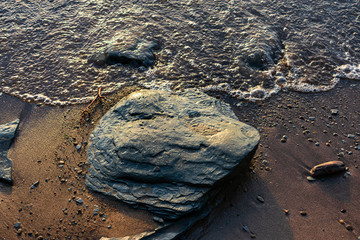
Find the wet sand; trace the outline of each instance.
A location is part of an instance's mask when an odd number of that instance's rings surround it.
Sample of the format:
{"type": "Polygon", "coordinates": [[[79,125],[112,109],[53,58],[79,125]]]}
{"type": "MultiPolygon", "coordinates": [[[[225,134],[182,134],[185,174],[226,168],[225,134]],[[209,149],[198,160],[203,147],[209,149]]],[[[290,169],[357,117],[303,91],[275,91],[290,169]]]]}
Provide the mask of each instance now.
{"type": "Polygon", "coordinates": [[[227,196],[226,200],[202,225],[195,228],[187,239],[209,240],[222,239],[226,240],[255,238],[268,240],[289,239],[356,239],[360,236],[360,211],[359,206],[360,200],[360,172],[358,165],[360,150],[356,150],[360,143],[360,110],[359,106],[360,94],[360,86],[359,82],[343,81],[337,88],[329,92],[305,94],[293,93],[283,93],[268,101],[252,104],[234,109],[241,122],[245,121],[260,129],[262,138],[259,147],[253,160],[253,170],[249,170],[249,175],[238,187],[237,191],[231,196],[227,196]],[[321,178],[313,182],[308,182],[309,171],[314,165],[333,160],[342,160],[349,169],[350,174],[344,173],[325,178],[321,178]],[[333,108],[339,109],[339,116],[330,115],[333,108]],[[280,142],[283,135],[287,136],[287,142],[280,142]],[[263,204],[256,197],[261,196],[264,200],[263,204]],[[348,134],[354,134],[355,138],[348,138],[348,134]],[[309,117],[316,117],[312,122],[309,117]],[[306,216],[301,215],[301,211],[305,212],[306,216]]]}
{"type": "MultiPolygon", "coordinates": [[[[340,85],[330,92],[303,94],[291,92],[283,93],[263,102],[253,103],[242,102],[242,106],[235,106],[236,101],[224,99],[232,104],[239,119],[259,129],[261,133],[261,142],[253,160],[247,177],[241,180],[237,190],[225,197],[225,201],[211,213],[209,217],[194,227],[185,239],[248,239],[253,238],[262,239],[356,239],[360,234],[360,211],[358,207],[360,202],[360,173],[357,167],[360,151],[355,149],[359,145],[360,119],[359,110],[360,82],[342,81],[340,85]],[[339,159],[345,162],[350,174],[340,174],[310,182],[306,178],[311,167],[317,164],[339,159]],[[339,109],[339,116],[330,115],[333,108],[339,109]],[[280,142],[283,135],[287,136],[287,142],[280,142]],[[348,138],[347,134],[353,134],[355,138],[348,138]],[[306,212],[306,216],[300,215],[301,210],[306,212]],[[309,117],[316,117],[313,122],[309,117]]],[[[39,106],[35,104],[30,104],[3,94],[0,98],[0,125],[20,117],[21,121],[15,142],[8,153],[13,162],[13,187],[1,183],[0,194],[1,217],[0,228],[0,237],[8,239],[35,239],[40,236],[51,239],[98,239],[102,236],[111,237],[120,237],[152,229],[157,226],[151,215],[143,211],[132,209],[126,205],[87,190],[84,184],[84,174],[86,174],[86,141],[96,122],[105,111],[101,104],[97,105],[89,120],[80,117],[85,105],[62,107],[39,106]],[[13,225],[17,222],[21,222],[21,232],[17,232],[13,225]],[[38,188],[30,189],[31,185],[39,180],[38,188]],[[74,203],[79,197],[85,202],[80,205],[74,203]],[[94,216],[95,208],[99,208],[99,215],[94,216]],[[81,150],[75,149],[81,143],[81,150]]],[[[126,90],[117,96],[106,96],[105,100],[116,99],[127,94],[126,90]]]]}
{"type": "MultiPolygon", "coordinates": [[[[66,107],[51,107],[25,103],[13,97],[2,95],[0,99],[0,125],[20,117],[21,121],[17,132],[17,136],[8,155],[13,161],[12,171],[14,183],[12,187],[1,182],[0,193],[0,237],[7,239],[52,239],[99,239],[103,236],[110,237],[117,237],[135,234],[155,228],[157,225],[149,214],[143,211],[133,209],[123,204],[108,198],[104,199],[101,195],[89,191],[84,184],[86,169],[86,141],[93,126],[94,119],[82,123],[80,114],[86,105],[82,105],[66,107]],[[17,221],[21,223],[20,231],[15,230],[14,225],[17,221]],[[38,187],[31,189],[31,187],[36,181],[40,181],[38,187]],[[79,198],[83,200],[82,205],[75,202],[79,198]],[[81,143],[81,150],[75,149],[81,143]],[[94,215],[95,209],[98,209],[98,214],[94,215]]],[[[94,118],[101,115],[101,111],[92,114],[94,118]]]]}

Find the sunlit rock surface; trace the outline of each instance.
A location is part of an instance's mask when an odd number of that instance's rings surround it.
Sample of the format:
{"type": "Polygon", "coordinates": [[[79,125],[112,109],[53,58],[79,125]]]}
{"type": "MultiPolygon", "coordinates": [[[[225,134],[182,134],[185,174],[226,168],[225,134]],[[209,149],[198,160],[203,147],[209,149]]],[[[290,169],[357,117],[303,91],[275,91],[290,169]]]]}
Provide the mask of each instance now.
{"type": "Polygon", "coordinates": [[[15,136],[15,133],[19,123],[19,119],[18,119],[6,124],[0,125],[0,181],[12,182],[11,173],[11,168],[12,164],[11,160],[7,157],[7,153],[15,136]]]}
{"type": "Polygon", "coordinates": [[[202,208],[208,197],[208,193],[218,181],[230,174],[257,145],[259,141],[259,134],[257,130],[246,124],[239,122],[228,104],[219,101],[202,93],[196,92],[191,90],[175,94],[158,90],[142,90],[132,94],[112,108],[101,120],[91,136],[88,151],[88,160],[90,167],[86,182],[87,186],[96,191],[113,196],[122,201],[148,210],[164,218],[175,219],[183,215],[202,208]]]}

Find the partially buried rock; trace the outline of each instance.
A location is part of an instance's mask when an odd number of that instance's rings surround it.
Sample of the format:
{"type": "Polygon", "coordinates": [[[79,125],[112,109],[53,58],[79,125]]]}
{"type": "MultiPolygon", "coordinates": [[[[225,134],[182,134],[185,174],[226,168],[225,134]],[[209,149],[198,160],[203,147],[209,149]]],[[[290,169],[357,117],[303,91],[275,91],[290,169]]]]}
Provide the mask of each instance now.
{"type": "Polygon", "coordinates": [[[97,53],[90,58],[88,61],[98,67],[104,67],[108,65],[114,65],[118,64],[125,65],[129,65],[135,67],[152,67],[155,63],[155,57],[153,51],[159,48],[158,44],[154,41],[142,40],[138,40],[129,46],[123,46],[115,45],[108,48],[105,51],[97,53]]]}
{"type": "Polygon", "coordinates": [[[15,133],[19,123],[19,119],[16,120],[6,124],[0,125],[0,180],[5,181],[10,183],[12,182],[11,173],[12,161],[8,158],[7,154],[13,140],[15,136],[15,133]]]}
{"type": "Polygon", "coordinates": [[[114,197],[129,204],[146,209],[165,219],[176,219],[183,215],[202,208],[207,200],[208,194],[215,184],[233,172],[234,168],[249,163],[244,160],[252,152],[259,142],[259,132],[251,126],[238,121],[229,105],[204,94],[190,90],[175,94],[163,91],[143,90],[131,94],[105,114],[92,134],[88,151],[89,173],[86,179],[87,186],[92,189],[114,197]]]}
{"type": "Polygon", "coordinates": [[[338,173],[346,170],[346,168],[343,162],[341,161],[330,161],[314,166],[310,171],[310,173],[312,177],[316,177],[334,174],[334,173],[338,173]]]}

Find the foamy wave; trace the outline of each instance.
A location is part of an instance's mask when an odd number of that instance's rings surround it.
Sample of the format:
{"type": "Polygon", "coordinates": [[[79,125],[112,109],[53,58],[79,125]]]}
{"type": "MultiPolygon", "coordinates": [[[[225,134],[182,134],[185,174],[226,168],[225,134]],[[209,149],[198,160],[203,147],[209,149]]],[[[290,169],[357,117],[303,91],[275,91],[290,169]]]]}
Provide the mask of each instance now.
{"type": "Polygon", "coordinates": [[[347,64],[339,67],[337,69],[338,72],[336,76],[342,78],[344,78],[352,80],[360,80],[360,64],[356,65],[357,64],[347,64]]]}
{"type": "Polygon", "coordinates": [[[224,92],[235,98],[240,99],[248,100],[249,101],[264,100],[279,92],[281,90],[281,86],[275,85],[275,87],[271,89],[266,89],[262,87],[259,86],[249,89],[249,91],[244,91],[237,89],[233,89],[227,84],[220,84],[218,85],[213,85],[201,88],[202,91],[207,92],[213,91],[216,92],[224,92]]]}
{"type": "Polygon", "coordinates": [[[360,80],[359,50],[358,26],[360,21],[357,17],[358,7],[353,1],[333,2],[328,12],[318,10],[328,9],[328,1],[319,1],[316,6],[310,1],[303,1],[303,10],[285,0],[274,1],[270,5],[263,1],[178,1],[174,0],[160,1],[69,1],[65,9],[61,1],[42,1],[41,7],[34,1],[28,1],[26,10],[22,1],[11,1],[10,5],[7,0],[0,3],[4,22],[1,27],[0,76],[0,91],[30,102],[38,102],[55,105],[65,105],[89,102],[96,96],[98,88],[102,86],[104,95],[120,90],[123,86],[136,84],[147,88],[174,91],[190,88],[221,92],[234,98],[252,101],[266,99],[282,90],[286,91],[313,92],[327,91],[335,87],[340,79],[360,80]],[[115,65],[99,68],[92,65],[90,60],[93,56],[113,47],[127,49],[140,39],[157,42],[160,47],[155,53],[156,63],[151,69],[144,69],[115,65]],[[339,66],[345,62],[356,63],[339,66]],[[344,41],[336,42],[345,37],[344,41]],[[317,18],[324,20],[319,22],[317,18]]]}

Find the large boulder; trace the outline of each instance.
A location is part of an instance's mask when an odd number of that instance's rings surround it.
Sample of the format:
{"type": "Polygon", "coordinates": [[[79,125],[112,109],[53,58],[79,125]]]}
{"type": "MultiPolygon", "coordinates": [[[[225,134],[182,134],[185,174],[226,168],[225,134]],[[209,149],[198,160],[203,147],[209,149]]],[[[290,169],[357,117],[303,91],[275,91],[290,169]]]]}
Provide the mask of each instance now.
{"type": "Polygon", "coordinates": [[[12,162],[11,161],[7,156],[8,150],[15,136],[15,133],[19,123],[19,119],[18,119],[6,124],[0,125],[0,180],[5,181],[10,183],[12,182],[11,171],[12,162]]]}
{"type": "Polygon", "coordinates": [[[144,208],[164,218],[174,219],[201,208],[207,200],[208,194],[215,184],[230,174],[257,145],[259,141],[259,132],[251,126],[238,121],[229,105],[199,92],[190,90],[177,94],[155,90],[141,90],[130,95],[115,106],[107,113],[103,117],[91,135],[88,150],[88,160],[90,166],[86,181],[87,186],[92,189],[117,198],[124,202],[144,208]]]}

